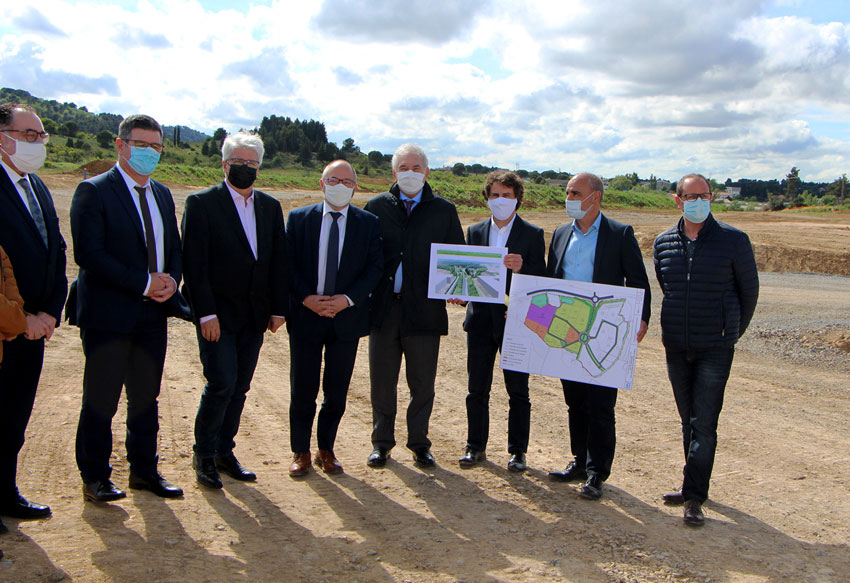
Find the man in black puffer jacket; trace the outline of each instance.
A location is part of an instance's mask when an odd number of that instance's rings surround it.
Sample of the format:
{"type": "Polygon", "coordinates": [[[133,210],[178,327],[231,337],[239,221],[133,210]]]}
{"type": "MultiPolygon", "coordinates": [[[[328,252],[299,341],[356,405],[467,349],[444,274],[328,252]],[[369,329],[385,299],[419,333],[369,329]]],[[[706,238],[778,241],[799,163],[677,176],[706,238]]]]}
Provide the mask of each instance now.
{"type": "Polygon", "coordinates": [[[666,352],[667,367],[682,425],[684,450],[686,458],[682,490],[663,497],[667,504],[685,504],[684,520],[687,525],[699,526],[705,523],[701,505],[707,499],[717,440],[717,425],[737,340],[743,335],[751,320],[757,303],[759,284],[755,258],[748,236],[741,231],[714,219],[710,212],[711,191],[707,179],[700,174],[688,174],[678,181],[676,200],[684,215],[677,224],[657,237],[654,244],[654,266],[663,294],[661,317],[662,339],[666,352]]]}

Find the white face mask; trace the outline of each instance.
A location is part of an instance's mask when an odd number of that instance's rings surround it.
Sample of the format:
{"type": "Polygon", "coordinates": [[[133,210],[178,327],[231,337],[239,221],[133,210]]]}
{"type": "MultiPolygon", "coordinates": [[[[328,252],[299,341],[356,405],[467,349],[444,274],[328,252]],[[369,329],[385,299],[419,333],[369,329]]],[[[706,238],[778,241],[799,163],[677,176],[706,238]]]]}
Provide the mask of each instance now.
{"type": "Polygon", "coordinates": [[[35,172],[41,168],[46,158],[46,148],[44,143],[33,142],[29,142],[25,140],[15,140],[11,137],[16,143],[16,150],[14,154],[9,154],[10,159],[16,168],[22,172],[27,174],[35,172]]]}
{"type": "Polygon", "coordinates": [[[402,192],[408,195],[413,196],[417,194],[423,187],[425,179],[425,174],[413,171],[403,171],[401,172],[397,172],[397,182],[402,192]]]}
{"type": "Polygon", "coordinates": [[[353,195],[354,189],[346,186],[342,183],[331,186],[332,185],[324,185],[324,197],[327,203],[335,207],[344,207],[349,203],[353,195]]]}
{"type": "Polygon", "coordinates": [[[488,205],[495,219],[502,221],[510,218],[517,206],[517,198],[511,198],[503,197],[499,197],[488,199],[488,205]]]}
{"type": "Polygon", "coordinates": [[[592,194],[583,200],[566,200],[566,211],[568,216],[576,220],[582,220],[590,209],[583,210],[582,207],[583,203],[594,195],[592,194]]]}

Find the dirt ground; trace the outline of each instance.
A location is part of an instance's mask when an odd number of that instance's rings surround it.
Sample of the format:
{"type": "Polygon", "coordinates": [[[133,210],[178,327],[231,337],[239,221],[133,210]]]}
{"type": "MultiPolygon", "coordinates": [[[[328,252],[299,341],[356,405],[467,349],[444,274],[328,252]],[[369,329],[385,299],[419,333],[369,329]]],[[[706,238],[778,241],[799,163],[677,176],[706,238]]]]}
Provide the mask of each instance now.
{"type": "MultiPolygon", "coordinates": [[[[850,330],[850,216],[728,212],[719,218],[748,231],[758,252],[762,290],[751,331],[739,344],[727,391],[705,528],[696,530],[683,526],[680,509],[661,505],[661,494],[679,486],[682,466],[681,435],[657,327],[660,298],[653,274],[653,314],[648,335],[640,347],[633,389],[618,395],[618,453],[601,502],[579,499],[575,485],[550,482],[546,472],[564,466],[569,456],[565,406],[557,380],[532,376],[532,424],[528,472],[519,476],[506,471],[507,397],[499,374],[492,390],[489,461],[479,468],[461,471],[456,462],[465,444],[465,336],[461,327],[464,310],[450,305],[450,334],[443,339],[431,431],[437,469],[421,471],[401,445],[395,448],[385,470],[366,467],[371,422],[366,342],[362,342],[336,450],[346,473],[333,477],[316,472],[299,481],[288,478],[288,339],[285,332],[267,336],[243,418],[236,454],[259,478],[255,484],[238,483],[226,477],[223,491],[207,491],[196,484],[191,466],[194,415],[203,383],[193,326],[173,321],[160,403],[160,468],[165,477],[186,489],[183,499],[164,501],[146,492],[129,491],[126,500],[100,506],[83,502],[74,456],[74,436],[79,411],[83,359],[77,330],[63,325],[48,344],[42,380],[19,465],[19,485],[24,495],[53,507],[53,518],[42,521],[5,520],[11,532],[1,537],[0,581],[159,582],[275,582],[279,581],[410,582],[533,582],[776,581],[837,583],[850,580],[850,358],[846,352],[850,330]]],[[[633,224],[648,260],[652,239],[676,220],[673,212],[610,212],[613,218],[633,224]]],[[[69,244],[68,213],[75,177],[48,177],[69,244]]],[[[115,420],[114,482],[126,488],[128,468],[123,447],[123,404],[115,420]]],[[[561,210],[523,215],[550,233],[566,219],[561,210]]],[[[277,193],[287,209],[319,200],[317,196],[277,193]]],[[[397,439],[403,444],[406,386],[401,383],[397,439]]],[[[190,189],[174,189],[179,212],[190,189]]],[[[462,215],[464,226],[484,216],[462,215]]],[[[76,266],[69,259],[69,280],[75,276],[76,266]]]]}

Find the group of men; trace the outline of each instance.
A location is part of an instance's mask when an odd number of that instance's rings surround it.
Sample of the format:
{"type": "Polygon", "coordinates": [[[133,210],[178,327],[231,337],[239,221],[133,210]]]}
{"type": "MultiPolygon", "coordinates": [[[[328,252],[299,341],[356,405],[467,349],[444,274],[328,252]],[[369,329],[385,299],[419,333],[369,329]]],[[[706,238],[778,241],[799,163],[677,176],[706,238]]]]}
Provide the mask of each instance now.
{"type": "MultiPolygon", "coordinates": [[[[506,171],[490,172],[481,193],[493,216],[463,231],[455,206],[431,190],[427,154],[416,144],[401,145],[392,158],[393,186],[360,208],[350,205],[357,187],[357,173],[346,160],[330,162],[320,177],[323,202],[291,211],[285,224],[280,202],[253,187],[264,158],[263,141],[246,131],[228,136],[222,146],[223,182],[186,198],[181,235],[170,190],[151,178],[163,149],[162,128],[152,117],[134,114],[121,122],[115,143],[118,161],[110,171],[80,183],[71,202],[71,228],[79,274],[68,295],[66,312],[71,324],[79,326],[85,358],[82,403],[76,439],[76,455],[86,501],[107,502],[127,495],[111,481],[112,423],[123,387],[127,398],[126,443],[130,487],[170,498],[184,493],[158,473],[158,399],[167,343],[167,317],[194,320],[205,383],[194,425],[193,465],[198,483],[209,488],[223,488],[221,473],[245,482],[257,479],[233,454],[242,413],[266,331],[274,333],[285,323],[289,336],[291,477],[305,476],[314,465],[331,474],[343,471],[333,450],[361,338],[368,335],[372,412],[370,468],[384,467],[395,444],[398,378],[403,357],[409,391],[406,446],[420,467],[435,466],[429,435],[441,336],[448,334],[447,302],[428,298],[429,251],[433,243],[505,246],[507,272],[642,288],[645,292],[638,343],[646,333],[650,314],[650,287],[634,230],[601,214],[603,181],[589,172],[573,176],[566,189],[566,211],[572,221],[555,230],[546,261],[543,230],[518,216],[524,193],[521,177],[506,171]],[[320,385],[323,397],[316,421],[316,455],[310,445],[320,385]]],[[[716,444],[716,427],[735,344],[752,318],[758,291],[757,270],[747,235],[712,218],[708,180],[694,173],[679,181],[676,198],[684,217],[655,241],[655,270],[664,295],[661,318],[668,370],[681,418],[686,459],[682,489],[664,500],[684,504],[687,524],[701,525],[716,444]]],[[[50,193],[35,173],[44,162],[48,137],[37,114],[24,104],[0,104],[0,245],[8,254],[22,296],[26,333],[4,336],[0,381],[0,515],[22,518],[48,517],[50,508],[27,500],[17,490],[16,469],[41,370],[45,342],[58,324],[66,296],[65,247],[50,193]]],[[[563,380],[573,458],[564,470],[550,473],[554,481],[584,481],[578,493],[589,500],[600,498],[614,458],[616,389],[563,380]]],[[[464,323],[468,348],[467,443],[459,466],[469,468],[485,460],[489,431],[489,399],[495,359],[505,331],[505,305],[470,302],[464,323]]],[[[504,370],[508,399],[508,470],[525,471],[530,422],[529,374],[504,370]]]]}

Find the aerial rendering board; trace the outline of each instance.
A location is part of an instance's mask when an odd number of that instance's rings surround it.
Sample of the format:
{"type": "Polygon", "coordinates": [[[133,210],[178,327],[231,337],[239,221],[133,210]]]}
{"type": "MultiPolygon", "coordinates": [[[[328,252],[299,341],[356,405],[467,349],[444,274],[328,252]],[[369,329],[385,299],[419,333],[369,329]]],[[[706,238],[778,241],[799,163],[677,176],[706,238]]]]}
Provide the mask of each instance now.
{"type": "Polygon", "coordinates": [[[460,299],[466,301],[494,303],[504,303],[507,271],[503,262],[508,248],[465,245],[434,244],[431,247],[429,283],[428,288],[428,297],[432,299],[460,299]]]}

